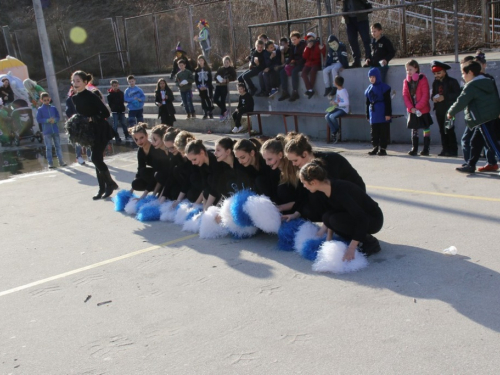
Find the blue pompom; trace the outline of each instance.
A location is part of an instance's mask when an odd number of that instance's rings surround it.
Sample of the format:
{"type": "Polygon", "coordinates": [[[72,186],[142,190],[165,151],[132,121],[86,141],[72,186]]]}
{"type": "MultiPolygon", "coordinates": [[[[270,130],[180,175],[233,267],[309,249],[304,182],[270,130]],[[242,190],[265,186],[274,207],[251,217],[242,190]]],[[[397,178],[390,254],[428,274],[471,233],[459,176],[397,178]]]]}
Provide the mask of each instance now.
{"type": "Polygon", "coordinates": [[[189,221],[190,220],[196,215],[202,211],[203,211],[203,208],[196,207],[192,209],[191,209],[188,214],[185,220],[185,221],[189,221]]]}
{"type": "Polygon", "coordinates": [[[158,221],[160,218],[161,214],[160,210],[159,205],[143,205],[138,212],[137,216],[136,214],[136,219],[142,222],[154,221],[158,221]]]}
{"type": "Polygon", "coordinates": [[[147,204],[156,200],[157,198],[152,195],[149,195],[144,198],[138,201],[136,208],[136,211],[139,212],[141,208],[142,207],[146,204],[147,204]]]}
{"type": "Polygon", "coordinates": [[[305,223],[305,220],[301,219],[295,219],[288,222],[282,222],[282,223],[278,232],[278,249],[285,251],[294,251],[294,244],[295,234],[301,225],[305,223]]]}
{"type": "Polygon", "coordinates": [[[134,195],[128,190],[120,190],[112,199],[115,204],[115,208],[114,206],[115,211],[119,212],[123,211],[126,205],[129,201],[134,195]]]}
{"type": "Polygon", "coordinates": [[[249,215],[243,210],[243,206],[250,196],[258,195],[254,192],[246,189],[237,192],[233,197],[230,208],[231,215],[235,224],[241,227],[246,227],[253,226],[253,223],[249,215]]]}
{"type": "Polygon", "coordinates": [[[300,249],[300,255],[304,258],[313,261],[316,259],[318,250],[319,250],[322,243],[326,240],[326,236],[325,236],[321,238],[316,238],[307,240],[304,244],[302,249],[300,249]]]}

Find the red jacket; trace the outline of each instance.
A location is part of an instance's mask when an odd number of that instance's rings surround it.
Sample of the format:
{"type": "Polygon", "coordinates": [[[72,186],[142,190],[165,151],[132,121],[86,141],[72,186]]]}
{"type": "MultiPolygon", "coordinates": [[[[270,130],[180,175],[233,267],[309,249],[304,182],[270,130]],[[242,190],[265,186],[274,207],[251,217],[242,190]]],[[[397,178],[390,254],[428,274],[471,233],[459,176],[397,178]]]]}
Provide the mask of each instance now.
{"type": "Polygon", "coordinates": [[[313,48],[306,47],[303,53],[303,57],[305,61],[305,66],[309,67],[320,66],[321,68],[321,53],[324,57],[326,48],[320,49],[319,46],[319,42],[315,42],[313,48]]]}
{"type": "Polygon", "coordinates": [[[416,92],[416,101],[414,106],[410,93],[408,83],[408,78],[405,78],[403,82],[403,96],[405,104],[407,108],[407,112],[410,113],[412,108],[418,109],[422,114],[429,113],[431,109],[429,101],[430,99],[430,93],[428,81],[425,75],[421,74],[420,75],[416,92]]]}

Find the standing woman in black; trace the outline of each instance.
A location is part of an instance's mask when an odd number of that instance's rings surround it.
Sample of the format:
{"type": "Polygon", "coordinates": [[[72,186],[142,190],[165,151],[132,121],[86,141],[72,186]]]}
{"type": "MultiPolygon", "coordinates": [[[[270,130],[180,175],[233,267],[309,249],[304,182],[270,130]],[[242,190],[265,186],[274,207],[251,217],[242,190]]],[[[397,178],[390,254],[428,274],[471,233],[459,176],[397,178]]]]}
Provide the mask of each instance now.
{"type": "Polygon", "coordinates": [[[73,103],[78,114],[87,117],[94,126],[92,127],[94,134],[95,141],[91,148],[92,152],[91,160],[95,166],[99,189],[97,193],[93,198],[95,200],[109,197],[118,186],[111,176],[108,168],[104,161],[104,151],[108,143],[114,136],[113,130],[106,120],[110,115],[109,111],[102,101],[93,93],[86,89],[86,85],[92,81],[92,75],[81,71],[77,71],[72,74],[72,81],[76,94],[72,96],[73,103]]]}
{"type": "MultiPolygon", "coordinates": [[[[347,261],[354,259],[356,247],[360,246],[360,251],[367,256],[377,253],[381,248],[378,240],[372,235],[380,231],[383,225],[384,219],[382,211],[376,202],[357,185],[348,181],[330,178],[322,160],[316,159],[300,168],[300,178],[305,188],[312,193],[318,192],[325,195],[327,199],[325,212],[322,216],[323,225],[317,236],[321,236],[326,232],[328,232],[326,241],[331,241],[334,232],[350,242],[343,259],[347,261]]],[[[318,204],[324,205],[320,201],[318,204]]]]}
{"type": "Polygon", "coordinates": [[[168,126],[173,126],[173,124],[176,120],[175,115],[175,109],[173,104],[174,96],[172,91],[164,78],[160,78],[157,83],[157,87],[155,91],[155,103],[158,108],[158,116],[161,120],[161,124],[164,124],[168,126]]]}

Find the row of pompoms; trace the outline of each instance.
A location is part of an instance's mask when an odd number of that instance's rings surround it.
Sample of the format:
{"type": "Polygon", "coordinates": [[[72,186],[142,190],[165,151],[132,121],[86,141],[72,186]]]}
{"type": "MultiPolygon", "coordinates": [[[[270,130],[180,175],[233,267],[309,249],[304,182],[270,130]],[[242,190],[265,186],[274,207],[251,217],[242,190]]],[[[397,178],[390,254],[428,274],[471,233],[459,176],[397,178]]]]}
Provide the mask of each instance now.
{"type": "Polygon", "coordinates": [[[285,251],[295,251],[306,259],[313,261],[313,271],[322,272],[343,273],[356,271],[368,266],[367,258],[356,249],[355,259],[348,262],[342,260],[347,248],[347,242],[339,237],[335,237],[333,241],[326,241],[326,237],[317,237],[319,227],[314,223],[301,219],[297,219],[286,222],[282,222],[280,213],[277,208],[267,196],[258,195],[253,191],[241,190],[223,201],[220,207],[215,206],[209,207],[204,213],[201,205],[194,204],[186,200],[176,204],[168,200],[162,203],[154,197],[150,196],[139,200],[128,190],[122,190],[113,198],[115,205],[115,211],[124,211],[142,222],[155,221],[173,222],[182,226],[182,230],[199,234],[200,238],[207,239],[221,238],[230,235],[235,238],[242,239],[252,237],[260,230],[266,233],[278,235],[278,249],[285,251]]]}

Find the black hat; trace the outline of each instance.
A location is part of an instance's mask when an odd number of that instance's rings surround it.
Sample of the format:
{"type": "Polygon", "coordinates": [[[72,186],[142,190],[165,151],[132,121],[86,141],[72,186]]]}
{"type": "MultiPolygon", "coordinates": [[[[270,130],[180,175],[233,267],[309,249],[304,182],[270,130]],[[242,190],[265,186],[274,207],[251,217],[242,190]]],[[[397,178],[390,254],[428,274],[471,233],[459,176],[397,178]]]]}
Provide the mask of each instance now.
{"type": "Polygon", "coordinates": [[[444,71],[451,69],[451,65],[450,67],[449,65],[437,60],[433,60],[430,65],[433,72],[437,71],[446,70],[444,71]]]}

